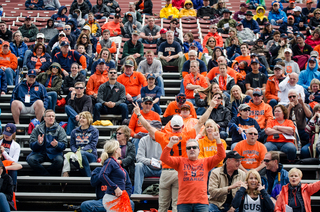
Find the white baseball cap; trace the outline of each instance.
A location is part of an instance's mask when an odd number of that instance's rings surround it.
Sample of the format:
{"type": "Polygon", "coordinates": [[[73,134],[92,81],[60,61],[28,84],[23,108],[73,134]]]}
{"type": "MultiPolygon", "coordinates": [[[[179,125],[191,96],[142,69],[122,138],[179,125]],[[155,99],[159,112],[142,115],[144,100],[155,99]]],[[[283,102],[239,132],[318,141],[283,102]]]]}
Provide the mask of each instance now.
{"type": "Polygon", "coordinates": [[[174,115],[172,119],[171,120],[171,127],[174,128],[178,128],[178,127],[180,128],[184,125],[182,117],[178,115],[174,115]]]}
{"type": "Polygon", "coordinates": [[[284,53],[287,52],[292,53],[292,50],[290,48],[286,48],[284,51],[284,53]]]}

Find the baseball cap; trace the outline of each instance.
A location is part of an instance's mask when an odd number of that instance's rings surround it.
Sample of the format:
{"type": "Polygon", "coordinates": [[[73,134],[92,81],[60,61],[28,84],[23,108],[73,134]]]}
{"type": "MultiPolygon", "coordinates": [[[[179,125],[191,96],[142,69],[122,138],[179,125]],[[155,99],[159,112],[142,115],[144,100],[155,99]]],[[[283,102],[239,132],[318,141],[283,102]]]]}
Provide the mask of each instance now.
{"type": "Polygon", "coordinates": [[[296,6],[293,10],[295,13],[297,11],[302,12],[302,10],[300,6],[296,6]]]}
{"type": "Polygon", "coordinates": [[[247,15],[253,16],[253,15],[252,11],[249,11],[249,10],[244,14],[247,15]]]}
{"type": "Polygon", "coordinates": [[[59,36],[62,35],[66,36],[66,35],[62,30],[59,34],[59,36]]]}
{"type": "Polygon", "coordinates": [[[193,41],[190,45],[190,49],[192,47],[197,47],[196,43],[194,42],[193,41]]]}
{"type": "Polygon", "coordinates": [[[132,14],[130,13],[125,14],[128,16],[131,16],[132,18],[132,14]]]}
{"type": "Polygon", "coordinates": [[[180,128],[184,125],[182,117],[178,115],[174,115],[172,119],[171,120],[171,127],[174,128],[180,128]]]}
{"type": "Polygon", "coordinates": [[[284,33],[283,33],[279,36],[282,38],[287,38],[287,35],[284,33]]]}
{"type": "Polygon", "coordinates": [[[242,3],[241,2],[240,7],[244,7],[248,8],[248,5],[246,3],[242,3]]]}
{"type": "Polygon", "coordinates": [[[289,0],[289,3],[295,3],[295,0],[289,0]]]}
{"type": "Polygon", "coordinates": [[[162,123],[161,122],[157,120],[154,120],[150,122],[150,125],[155,128],[158,129],[162,129],[162,123]]]}
{"type": "Polygon", "coordinates": [[[308,62],[312,61],[316,63],[317,61],[315,57],[311,57],[308,62]]]}
{"type": "Polygon", "coordinates": [[[296,36],[296,38],[299,38],[300,37],[304,39],[304,35],[302,33],[298,33],[296,36]]]}
{"type": "Polygon", "coordinates": [[[69,46],[70,45],[68,41],[67,40],[63,40],[60,45],[61,47],[64,46],[68,45],[69,46]]]}
{"type": "Polygon", "coordinates": [[[262,95],[262,90],[259,88],[255,88],[253,91],[253,95],[257,95],[262,96],[263,94],[262,95]]]}
{"type": "Polygon", "coordinates": [[[229,151],[226,155],[226,159],[231,158],[240,159],[244,158],[244,157],[240,155],[237,151],[229,151]]]}
{"type": "Polygon", "coordinates": [[[34,69],[30,69],[29,71],[28,69],[28,76],[37,76],[36,71],[34,69]]]}
{"type": "Polygon", "coordinates": [[[263,42],[263,40],[264,39],[260,38],[256,41],[259,42],[263,42]]]}
{"type": "Polygon", "coordinates": [[[292,53],[292,50],[290,48],[286,48],[284,51],[284,53],[287,52],[292,53]]]}
{"type": "Polygon", "coordinates": [[[258,63],[260,62],[256,59],[252,59],[251,62],[251,64],[256,63],[260,64],[258,63]]]}
{"type": "Polygon", "coordinates": [[[316,51],[311,51],[310,55],[311,57],[315,57],[318,58],[319,57],[319,53],[316,51]]]}
{"type": "Polygon", "coordinates": [[[15,124],[11,123],[8,123],[5,127],[3,133],[5,135],[10,136],[14,133],[16,132],[16,128],[15,124]]]}
{"type": "Polygon", "coordinates": [[[31,16],[29,15],[25,17],[25,20],[30,19],[31,21],[31,16]]]}
{"type": "Polygon", "coordinates": [[[236,25],[237,26],[243,25],[243,23],[241,22],[237,22],[236,25]]]}
{"type": "Polygon", "coordinates": [[[2,44],[3,46],[8,45],[6,46],[10,46],[9,42],[8,41],[4,41],[2,44]]]}
{"type": "Polygon", "coordinates": [[[134,65],[133,61],[129,60],[126,60],[124,65],[127,66],[134,66],[134,65]]]}
{"type": "Polygon", "coordinates": [[[97,64],[105,63],[105,60],[102,58],[100,58],[97,62],[97,64]]]}
{"type": "Polygon", "coordinates": [[[90,30],[91,32],[91,28],[87,25],[86,25],[84,26],[83,26],[81,30],[90,30]]]}
{"type": "Polygon", "coordinates": [[[240,104],[238,108],[238,111],[241,111],[248,108],[251,109],[249,105],[245,104],[240,104]]]}
{"type": "Polygon", "coordinates": [[[185,103],[186,101],[186,95],[183,93],[179,93],[176,97],[176,101],[181,105],[185,103]]]}
{"type": "Polygon", "coordinates": [[[120,13],[117,13],[113,16],[115,17],[119,17],[120,19],[121,15],[120,13]]]}
{"type": "Polygon", "coordinates": [[[135,30],[131,33],[134,35],[140,35],[139,31],[137,30],[135,30]]]}
{"type": "Polygon", "coordinates": [[[294,16],[290,15],[289,14],[288,19],[291,18],[294,20],[294,16]]]}
{"type": "Polygon", "coordinates": [[[258,55],[254,53],[251,53],[250,57],[253,58],[253,57],[257,57],[258,55]]]}
{"type": "Polygon", "coordinates": [[[308,4],[309,3],[313,3],[313,1],[311,0],[307,0],[306,4],[307,3],[308,4]]]}
{"type": "Polygon", "coordinates": [[[151,78],[156,79],[156,76],[152,73],[151,73],[147,75],[147,80],[151,78]]]}
{"type": "Polygon", "coordinates": [[[151,96],[147,96],[143,98],[143,103],[148,102],[153,102],[153,98],[151,96]]]}
{"type": "Polygon", "coordinates": [[[165,34],[167,31],[168,30],[164,28],[160,30],[160,34],[165,34]]]}
{"type": "Polygon", "coordinates": [[[186,104],[184,104],[181,106],[181,110],[184,109],[189,109],[190,110],[191,109],[190,105],[186,104]]]}
{"type": "Polygon", "coordinates": [[[281,69],[282,71],[283,67],[280,65],[275,65],[274,67],[274,71],[276,69],[281,69]]]}
{"type": "Polygon", "coordinates": [[[42,33],[38,33],[37,36],[37,38],[45,38],[45,35],[42,33]]]}

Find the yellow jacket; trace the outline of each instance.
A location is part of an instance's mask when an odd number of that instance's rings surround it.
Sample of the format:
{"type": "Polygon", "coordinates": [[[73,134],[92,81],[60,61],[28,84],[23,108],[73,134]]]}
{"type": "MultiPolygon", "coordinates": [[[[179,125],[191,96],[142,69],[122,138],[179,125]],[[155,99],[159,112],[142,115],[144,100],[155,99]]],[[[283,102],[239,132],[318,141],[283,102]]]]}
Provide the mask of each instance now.
{"type": "Polygon", "coordinates": [[[263,19],[267,19],[265,20],[268,21],[268,17],[266,16],[265,15],[265,11],[264,7],[260,6],[258,7],[257,7],[256,11],[256,15],[253,16],[254,21],[255,20],[260,19],[261,22],[263,19]],[[258,13],[258,10],[261,9],[264,11],[262,13],[258,13]]]}
{"type": "Polygon", "coordinates": [[[172,15],[172,18],[179,18],[179,11],[176,7],[172,7],[172,4],[167,5],[166,3],[165,7],[160,10],[160,18],[167,18],[172,15]]]}
{"type": "Polygon", "coordinates": [[[193,4],[191,0],[186,0],[184,4],[184,8],[183,7],[180,11],[179,17],[181,18],[182,17],[194,16],[195,18],[197,14],[196,15],[196,10],[194,9],[186,9],[186,6],[185,6],[187,3],[191,3],[191,4],[193,8],[193,4]]]}
{"type": "MultiPolygon", "coordinates": [[[[210,141],[206,135],[204,138],[198,140],[200,152],[199,155],[199,159],[204,158],[210,157],[216,155],[217,153],[217,146],[216,141],[215,139],[211,141],[211,139],[210,141]]],[[[227,148],[227,144],[226,144],[225,140],[221,139],[221,141],[225,149],[227,148]]],[[[217,167],[221,167],[223,164],[223,159],[217,166],[217,167]]]]}

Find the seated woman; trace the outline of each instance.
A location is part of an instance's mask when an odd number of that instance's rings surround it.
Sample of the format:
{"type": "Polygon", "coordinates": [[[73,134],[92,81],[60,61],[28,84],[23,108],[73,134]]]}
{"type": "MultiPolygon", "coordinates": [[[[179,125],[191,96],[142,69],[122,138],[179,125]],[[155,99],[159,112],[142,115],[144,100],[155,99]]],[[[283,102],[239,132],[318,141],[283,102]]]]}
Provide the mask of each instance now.
{"type": "Polygon", "coordinates": [[[320,81],[318,79],[314,78],[313,80],[312,78],[310,85],[309,92],[306,96],[306,103],[309,102],[309,106],[313,109],[315,106],[316,105],[320,103],[320,81]]]}
{"type": "Polygon", "coordinates": [[[292,208],[292,211],[302,211],[311,212],[311,195],[312,195],[320,190],[320,181],[310,184],[302,184],[301,181],[303,175],[301,171],[302,170],[300,170],[296,168],[292,168],[288,173],[289,177],[289,182],[287,185],[283,186],[280,193],[278,198],[277,199],[274,212],[282,212],[289,211],[285,208],[288,206],[292,208]],[[299,198],[295,198],[297,197],[301,197],[301,199],[299,198]]]}
{"type": "Polygon", "coordinates": [[[240,105],[241,104],[248,103],[250,101],[251,97],[242,93],[240,86],[236,85],[235,85],[231,88],[230,95],[230,100],[232,105],[231,114],[231,118],[237,117],[238,113],[238,108],[240,105]]]}
{"type": "Polygon", "coordinates": [[[67,94],[66,101],[67,102],[70,97],[71,93],[74,89],[74,85],[75,83],[80,81],[81,82],[86,82],[86,77],[82,74],[81,73],[79,68],[79,64],[75,62],[71,66],[71,71],[70,75],[69,75],[64,78],[63,87],[62,85],[63,93],[66,94],[67,94]]]}
{"type": "Polygon", "coordinates": [[[275,31],[272,26],[268,21],[264,26],[262,31],[260,37],[263,41],[265,45],[271,40],[273,39],[273,34],[275,31]]]}
{"type": "Polygon", "coordinates": [[[142,14],[149,15],[153,15],[152,11],[153,5],[152,1],[150,0],[139,0],[136,4],[136,10],[142,14]]]}
{"type": "Polygon", "coordinates": [[[111,54],[108,48],[104,47],[103,47],[100,52],[98,56],[96,61],[92,64],[91,73],[91,75],[95,73],[96,69],[97,64],[98,66],[97,61],[101,58],[103,58],[105,60],[106,64],[107,71],[111,69],[112,68],[116,68],[114,60],[113,59],[112,61],[111,54]]]}
{"type": "Polygon", "coordinates": [[[43,43],[37,43],[34,48],[33,53],[30,55],[29,56],[27,60],[27,66],[29,70],[32,69],[34,69],[37,73],[38,74],[42,72],[44,72],[48,70],[52,62],[51,56],[46,52],[46,49],[43,43]]]}
{"type": "Polygon", "coordinates": [[[320,44],[320,28],[319,30],[318,28],[314,30],[311,35],[310,35],[306,38],[305,43],[309,45],[313,48],[316,48],[314,47],[320,44]]]}
{"type": "Polygon", "coordinates": [[[247,173],[245,182],[241,182],[241,186],[239,190],[237,191],[235,196],[233,199],[231,204],[233,208],[239,208],[239,212],[246,211],[248,211],[248,206],[250,209],[249,211],[254,211],[269,212],[274,210],[274,205],[269,195],[265,189],[265,186],[262,186],[261,178],[259,173],[255,170],[253,169],[247,172],[247,173]]]}
{"type": "Polygon", "coordinates": [[[212,58],[208,61],[208,68],[207,70],[209,71],[213,68],[218,66],[218,62],[217,61],[218,57],[223,56],[224,56],[223,51],[221,47],[216,46],[213,50],[212,58]]]}
{"type": "Polygon", "coordinates": [[[13,185],[11,177],[6,173],[6,169],[4,165],[0,159],[0,177],[2,182],[0,186],[0,211],[3,212],[10,212],[10,205],[13,205],[12,199],[13,197],[13,185]]]}
{"type": "Polygon", "coordinates": [[[203,48],[203,53],[204,53],[207,60],[207,64],[209,61],[212,57],[214,50],[214,49],[216,46],[216,39],[213,37],[209,37],[206,43],[206,45],[204,49],[203,48]]]}
{"type": "Polygon", "coordinates": [[[226,48],[227,52],[228,59],[233,60],[237,57],[241,55],[242,55],[240,48],[240,44],[239,40],[237,36],[234,35],[230,37],[230,42],[228,47],[226,48]]]}
{"type": "Polygon", "coordinates": [[[239,42],[239,45],[243,44],[242,43],[242,39],[238,37],[237,34],[237,30],[234,28],[230,27],[229,32],[229,37],[227,37],[224,43],[224,48],[230,47],[229,46],[231,42],[231,37],[233,36],[237,36],[237,37],[239,42]]]}
{"type": "Polygon", "coordinates": [[[23,61],[25,53],[28,49],[28,47],[26,43],[24,43],[23,38],[23,37],[20,31],[19,30],[15,32],[14,31],[12,38],[13,36],[13,40],[14,41],[10,42],[10,49],[13,54],[17,57],[18,61],[18,66],[21,67],[23,66],[23,61]]]}
{"type": "Polygon", "coordinates": [[[91,113],[87,111],[83,111],[78,115],[79,119],[79,127],[75,129],[71,132],[70,144],[71,152],[64,155],[65,161],[64,159],[64,164],[62,172],[63,177],[69,177],[70,166],[70,162],[81,171],[79,172],[84,176],[90,177],[91,175],[90,163],[96,162],[98,157],[97,153],[97,149],[96,147],[98,142],[99,134],[99,130],[92,126],[93,120],[91,113]],[[82,158],[81,162],[72,160],[74,154],[82,158]]]}
{"type": "Polygon", "coordinates": [[[169,31],[173,31],[174,33],[174,35],[175,37],[180,39],[180,34],[182,34],[182,33],[179,27],[178,28],[179,24],[179,20],[177,18],[173,18],[170,22],[170,26],[166,29],[169,31]]]}
{"type": "Polygon", "coordinates": [[[59,63],[54,62],[47,71],[42,73],[38,75],[36,79],[39,83],[43,84],[46,88],[47,93],[49,100],[48,108],[46,109],[52,109],[54,112],[57,101],[57,97],[62,85],[62,72],[61,67],[59,63]]]}
{"type": "Polygon", "coordinates": [[[92,56],[92,45],[90,40],[87,34],[87,33],[82,32],[79,36],[78,38],[74,49],[77,49],[77,46],[81,44],[84,45],[86,51],[85,51],[88,55],[89,56],[92,58],[93,54],[92,56]]]}
{"type": "Polygon", "coordinates": [[[214,6],[214,9],[216,9],[220,17],[224,16],[223,15],[224,8],[225,10],[226,8],[226,4],[224,0],[218,0],[218,4],[217,2],[214,6]]]}
{"type": "Polygon", "coordinates": [[[268,151],[281,151],[285,153],[287,157],[289,163],[293,163],[295,159],[296,155],[297,149],[294,143],[295,126],[293,122],[287,118],[288,116],[288,111],[286,107],[282,105],[276,105],[274,108],[274,112],[275,120],[268,120],[265,132],[268,136],[265,145],[268,151]]]}
{"type": "Polygon", "coordinates": [[[318,8],[316,8],[313,12],[314,16],[310,18],[310,22],[309,20],[308,26],[313,30],[320,25],[320,9],[318,8]]]}
{"type": "Polygon", "coordinates": [[[191,44],[195,44],[198,48],[198,51],[201,52],[203,51],[203,49],[202,45],[198,42],[194,40],[194,37],[192,33],[190,32],[186,33],[185,33],[183,37],[184,39],[183,48],[184,46],[184,53],[188,53],[189,52],[189,48],[191,44]]]}
{"type": "Polygon", "coordinates": [[[191,0],[186,0],[184,3],[184,8],[180,9],[179,18],[187,19],[191,20],[189,19],[195,20],[196,18],[196,11],[197,10],[193,9],[193,4],[191,0]]]}

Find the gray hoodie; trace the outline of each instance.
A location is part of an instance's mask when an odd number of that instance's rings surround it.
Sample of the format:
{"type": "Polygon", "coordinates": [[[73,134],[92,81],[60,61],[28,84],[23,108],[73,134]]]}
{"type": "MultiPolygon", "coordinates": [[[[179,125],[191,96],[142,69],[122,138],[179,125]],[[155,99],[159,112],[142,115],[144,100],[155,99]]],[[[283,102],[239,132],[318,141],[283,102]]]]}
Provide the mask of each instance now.
{"type": "Polygon", "coordinates": [[[43,0],[45,8],[54,8],[59,9],[61,6],[59,0],[43,0]]]}
{"type": "Polygon", "coordinates": [[[161,145],[151,138],[150,135],[147,135],[140,139],[138,151],[136,156],[137,162],[140,162],[146,165],[150,166],[151,159],[154,158],[158,160],[160,160],[160,157],[162,153],[162,150],[161,145]]]}
{"type": "MultiPolygon", "coordinates": [[[[133,24],[137,26],[136,30],[137,29],[139,31],[141,31],[142,28],[141,23],[136,20],[136,16],[134,12],[127,12],[126,16],[127,15],[128,16],[128,14],[131,14],[133,18],[132,22],[128,21],[124,24],[124,30],[125,34],[130,34],[130,36],[133,31],[132,24],[133,26],[133,24]]],[[[128,19],[128,17],[126,18],[128,19]]]]}

